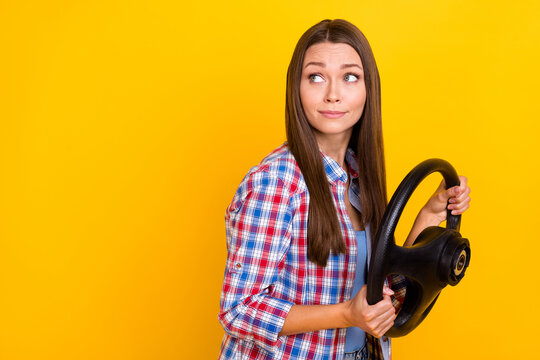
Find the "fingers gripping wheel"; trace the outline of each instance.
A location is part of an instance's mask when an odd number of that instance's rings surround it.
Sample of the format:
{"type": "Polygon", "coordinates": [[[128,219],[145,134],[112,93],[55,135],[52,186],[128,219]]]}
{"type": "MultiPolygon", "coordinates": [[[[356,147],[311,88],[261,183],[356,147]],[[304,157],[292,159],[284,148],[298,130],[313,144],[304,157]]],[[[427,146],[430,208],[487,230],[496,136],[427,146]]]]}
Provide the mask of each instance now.
{"type": "Polygon", "coordinates": [[[389,203],[384,214],[375,239],[375,248],[371,255],[367,284],[367,302],[372,305],[382,300],[383,285],[389,274],[400,274],[406,276],[407,280],[406,294],[402,308],[394,322],[394,326],[385,335],[392,337],[398,337],[406,335],[417,327],[427,315],[435,303],[441,291],[447,284],[455,285],[462,279],[469,264],[471,252],[468,240],[461,237],[459,230],[461,215],[453,215],[447,211],[447,229],[435,226],[428,227],[420,234],[411,247],[396,246],[394,239],[394,232],[399,219],[408,200],[421,181],[433,172],[439,172],[443,175],[447,188],[459,185],[458,175],[450,163],[440,159],[429,159],[416,166],[401,183],[389,203]]]}

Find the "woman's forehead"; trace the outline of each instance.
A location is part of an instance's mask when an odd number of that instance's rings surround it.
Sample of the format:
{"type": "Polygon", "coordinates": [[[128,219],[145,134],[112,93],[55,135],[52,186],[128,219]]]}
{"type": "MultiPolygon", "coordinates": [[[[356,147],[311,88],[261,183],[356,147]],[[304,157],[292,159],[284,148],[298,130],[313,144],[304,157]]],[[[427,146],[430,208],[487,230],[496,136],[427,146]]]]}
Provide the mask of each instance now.
{"type": "Polygon", "coordinates": [[[306,50],[303,67],[311,63],[315,63],[315,65],[339,64],[344,63],[356,63],[361,66],[362,63],[359,55],[354,48],[347,44],[343,43],[338,43],[325,42],[321,43],[318,43],[311,46],[306,50]]]}

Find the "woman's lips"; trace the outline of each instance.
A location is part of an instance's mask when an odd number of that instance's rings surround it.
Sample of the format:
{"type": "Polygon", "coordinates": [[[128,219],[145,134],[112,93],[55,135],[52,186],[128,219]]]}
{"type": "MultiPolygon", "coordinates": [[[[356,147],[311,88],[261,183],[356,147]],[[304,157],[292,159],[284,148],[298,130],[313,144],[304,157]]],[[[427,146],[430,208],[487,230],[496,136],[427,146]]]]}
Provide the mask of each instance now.
{"type": "Polygon", "coordinates": [[[319,111],[319,113],[323,115],[325,117],[331,119],[336,119],[341,117],[347,112],[335,111],[319,111]]]}

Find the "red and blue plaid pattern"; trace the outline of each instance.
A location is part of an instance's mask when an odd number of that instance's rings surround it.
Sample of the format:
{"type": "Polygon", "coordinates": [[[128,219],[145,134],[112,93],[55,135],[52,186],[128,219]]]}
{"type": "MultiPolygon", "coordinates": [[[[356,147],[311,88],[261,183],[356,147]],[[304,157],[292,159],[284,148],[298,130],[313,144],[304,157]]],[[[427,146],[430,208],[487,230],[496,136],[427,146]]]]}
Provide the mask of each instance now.
{"type": "MultiPolygon", "coordinates": [[[[226,332],[221,346],[220,359],[339,359],[343,358],[346,329],[330,329],[287,336],[277,337],[292,304],[335,304],[348,300],[352,292],[356,267],[357,246],[354,229],[347,215],[344,198],[347,174],[332,158],[321,153],[336,207],[343,234],[349,254],[330,255],[326,267],[321,267],[309,261],[307,255],[307,228],[309,197],[307,187],[293,155],[289,151],[285,143],[264,158],[262,162],[250,170],[243,180],[226,212],[226,232],[228,253],[220,304],[219,320],[226,332]]],[[[358,196],[357,165],[352,149],[348,149],[346,158],[353,178],[350,196],[358,196]]],[[[379,341],[372,339],[372,352],[382,359],[379,341]]],[[[359,199],[351,199],[352,205],[359,204],[359,199]]]]}

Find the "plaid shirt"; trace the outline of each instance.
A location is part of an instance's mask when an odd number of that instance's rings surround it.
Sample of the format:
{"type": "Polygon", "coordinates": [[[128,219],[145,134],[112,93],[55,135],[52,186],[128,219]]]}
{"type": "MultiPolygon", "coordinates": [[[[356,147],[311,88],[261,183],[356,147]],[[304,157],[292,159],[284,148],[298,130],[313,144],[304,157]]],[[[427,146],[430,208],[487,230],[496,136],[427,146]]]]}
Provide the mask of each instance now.
{"type": "MultiPolygon", "coordinates": [[[[346,328],[330,329],[278,337],[292,304],[334,304],[344,302],[351,298],[356,268],[357,244],[354,229],[347,215],[344,195],[346,188],[347,174],[336,161],[321,152],[325,170],[333,196],[348,254],[330,254],[326,267],[320,267],[307,259],[307,231],[309,196],[306,184],[294,157],[284,143],[263,159],[261,163],[250,170],[243,180],[226,212],[226,229],[228,256],[225,271],[218,318],[226,333],[221,346],[220,359],[343,359],[346,328]]],[[[360,210],[357,162],[353,151],[348,148],[346,157],[352,176],[349,194],[351,204],[360,210]]],[[[379,341],[367,333],[370,359],[390,359],[390,339],[383,337],[379,341]]],[[[402,301],[403,292],[390,280],[397,297],[402,301]]],[[[368,261],[370,249],[370,241],[368,241],[368,261]]],[[[368,239],[370,234],[368,226],[367,231],[368,239]]]]}

